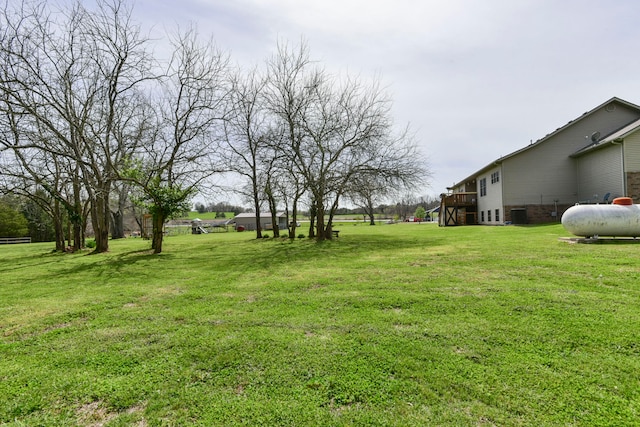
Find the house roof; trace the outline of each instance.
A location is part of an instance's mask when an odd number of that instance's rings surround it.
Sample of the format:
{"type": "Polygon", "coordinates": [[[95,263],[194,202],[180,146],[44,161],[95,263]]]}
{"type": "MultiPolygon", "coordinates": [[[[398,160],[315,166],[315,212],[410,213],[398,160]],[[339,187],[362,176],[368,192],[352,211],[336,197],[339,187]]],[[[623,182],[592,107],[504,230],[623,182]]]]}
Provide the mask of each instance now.
{"type": "Polygon", "coordinates": [[[571,157],[578,157],[586,153],[591,152],[617,142],[619,142],[629,135],[637,131],[640,127],[640,118],[624,126],[618,130],[606,136],[595,141],[591,144],[579,150],[571,155],[571,157]]]}
{"type": "Polygon", "coordinates": [[[612,98],[592,109],[584,113],[577,118],[568,122],[568,123],[525,147],[517,150],[509,154],[499,158],[486,165],[471,175],[449,187],[446,188],[449,190],[472,180],[477,176],[498,165],[503,161],[509,158],[513,157],[533,148],[545,142],[551,138],[579,121],[583,120],[602,108],[614,102],[622,104],[626,106],[640,111],[640,106],[634,104],[617,97],[612,97],[612,98]]]}

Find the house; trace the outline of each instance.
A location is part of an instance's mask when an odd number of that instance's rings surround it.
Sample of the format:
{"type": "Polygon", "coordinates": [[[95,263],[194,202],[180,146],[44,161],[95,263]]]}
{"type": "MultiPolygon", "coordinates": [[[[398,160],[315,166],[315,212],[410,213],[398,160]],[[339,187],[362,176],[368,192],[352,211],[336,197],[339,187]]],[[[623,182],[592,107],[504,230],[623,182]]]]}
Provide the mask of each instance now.
{"type": "Polygon", "coordinates": [[[640,106],[614,97],[540,139],[521,149],[495,160],[447,189],[448,193],[441,195],[440,225],[535,223],[559,221],[563,211],[577,203],[605,203],[620,195],[640,199],[640,106]]]}
{"type": "Polygon", "coordinates": [[[438,221],[438,218],[440,210],[440,206],[437,206],[437,207],[427,210],[426,213],[427,214],[426,219],[428,221],[434,221],[432,222],[438,221]]]}
{"type": "MultiPolygon", "coordinates": [[[[232,218],[237,231],[241,226],[243,230],[256,230],[256,213],[241,213],[232,218]]],[[[273,229],[272,218],[270,212],[265,212],[260,214],[260,222],[262,230],[269,230],[273,229]]],[[[281,230],[287,230],[287,215],[284,213],[277,213],[276,215],[278,222],[278,228],[281,230]]]]}

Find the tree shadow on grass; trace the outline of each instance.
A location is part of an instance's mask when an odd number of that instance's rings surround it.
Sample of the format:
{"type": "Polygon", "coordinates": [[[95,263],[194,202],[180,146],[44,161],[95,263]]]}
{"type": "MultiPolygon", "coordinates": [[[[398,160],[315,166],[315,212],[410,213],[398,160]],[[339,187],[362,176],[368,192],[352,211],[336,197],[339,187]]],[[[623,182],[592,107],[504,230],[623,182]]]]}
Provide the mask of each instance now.
{"type": "Polygon", "coordinates": [[[32,266],[40,268],[45,265],[52,264],[57,264],[61,262],[63,254],[59,253],[49,253],[45,254],[37,253],[27,256],[23,256],[19,258],[19,262],[16,262],[16,259],[12,259],[0,260],[0,272],[5,272],[19,270],[32,266]]]}
{"type": "MultiPolygon", "coordinates": [[[[428,247],[434,247],[448,244],[446,237],[436,236],[396,237],[392,235],[348,235],[334,239],[320,242],[308,238],[304,239],[275,238],[232,241],[221,244],[201,244],[171,248],[160,254],[154,254],[150,248],[138,248],[118,253],[108,253],[74,258],[77,262],[60,265],[56,269],[41,270],[43,279],[77,275],[79,279],[106,281],[116,275],[126,282],[128,275],[135,277],[139,275],[157,276],[178,273],[183,270],[197,270],[236,274],[245,272],[266,271],[277,271],[286,266],[301,266],[312,264],[332,266],[332,263],[343,265],[374,253],[387,253],[417,250],[428,247]]],[[[53,254],[51,262],[61,263],[66,258],[61,254],[53,254]]]]}
{"type": "Polygon", "coordinates": [[[120,273],[127,270],[131,266],[141,263],[154,264],[160,256],[165,262],[170,262],[175,258],[175,254],[168,253],[156,254],[150,249],[137,249],[112,255],[110,254],[85,254],[85,262],[80,263],[52,272],[47,273],[52,277],[58,277],[70,275],[77,275],[90,274],[97,278],[107,277],[111,274],[120,273]]]}
{"type": "MultiPolygon", "coordinates": [[[[257,239],[250,243],[255,249],[248,253],[244,251],[226,251],[221,254],[216,254],[206,259],[216,265],[239,266],[250,270],[263,269],[277,269],[282,266],[289,265],[311,263],[344,263],[352,259],[358,259],[369,254],[379,252],[399,252],[407,250],[438,246],[446,244],[446,239],[420,239],[394,238],[394,236],[383,235],[367,236],[357,235],[318,242],[310,239],[257,239]]],[[[241,244],[246,245],[247,241],[241,244]]]]}

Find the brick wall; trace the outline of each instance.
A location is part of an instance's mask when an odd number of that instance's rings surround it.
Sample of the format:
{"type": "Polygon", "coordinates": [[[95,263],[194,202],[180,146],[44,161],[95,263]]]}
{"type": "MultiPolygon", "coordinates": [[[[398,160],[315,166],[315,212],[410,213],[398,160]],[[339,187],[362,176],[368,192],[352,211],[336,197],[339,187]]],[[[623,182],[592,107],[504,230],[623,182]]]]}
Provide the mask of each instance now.
{"type": "Polygon", "coordinates": [[[505,206],[505,221],[512,221],[511,214],[511,209],[520,209],[524,208],[526,211],[528,224],[539,224],[544,223],[559,222],[564,211],[574,205],[564,205],[558,204],[557,207],[558,211],[556,217],[554,217],[550,214],[557,208],[554,204],[546,205],[535,204],[537,205],[527,205],[505,206]]]}
{"type": "Polygon", "coordinates": [[[635,203],[640,203],[640,172],[626,172],[627,186],[627,196],[632,198],[635,203]]]}

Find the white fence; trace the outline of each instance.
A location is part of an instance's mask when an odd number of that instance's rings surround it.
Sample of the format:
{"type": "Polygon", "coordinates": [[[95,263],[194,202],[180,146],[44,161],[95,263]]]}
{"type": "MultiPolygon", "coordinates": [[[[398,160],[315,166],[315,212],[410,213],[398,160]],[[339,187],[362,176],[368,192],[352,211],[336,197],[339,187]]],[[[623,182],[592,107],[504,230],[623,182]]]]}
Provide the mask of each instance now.
{"type": "Polygon", "coordinates": [[[31,237],[24,237],[12,238],[0,237],[0,244],[12,244],[27,243],[31,243],[31,237]]]}

